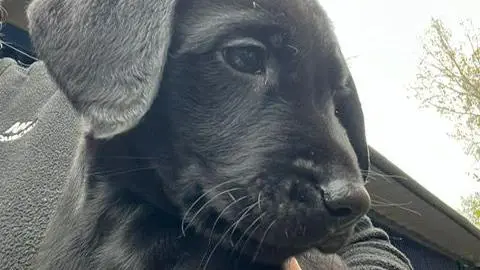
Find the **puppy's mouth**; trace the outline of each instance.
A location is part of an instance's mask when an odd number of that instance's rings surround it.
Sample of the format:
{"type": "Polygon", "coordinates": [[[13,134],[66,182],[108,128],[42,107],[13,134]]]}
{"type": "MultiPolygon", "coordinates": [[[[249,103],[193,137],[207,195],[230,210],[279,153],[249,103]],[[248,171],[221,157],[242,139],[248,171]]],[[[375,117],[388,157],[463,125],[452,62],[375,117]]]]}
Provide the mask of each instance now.
{"type": "Polygon", "coordinates": [[[226,244],[228,248],[249,258],[250,260],[268,264],[279,264],[288,258],[302,253],[312,248],[316,248],[321,252],[325,254],[335,253],[345,245],[348,241],[353,232],[353,225],[340,231],[332,231],[323,235],[324,236],[317,239],[319,232],[313,233],[310,237],[312,240],[301,243],[290,238],[286,234],[283,237],[277,236],[279,232],[286,230],[282,228],[265,227],[265,228],[258,228],[259,233],[254,233],[248,240],[240,238],[245,237],[245,231],[239,230],[235,231],[231,240],[226,244]],[[293,245],[286,245],[286,243],[290,241],[293,245]],[[268,237],[264,236],[271,233],[272,237],[268,237]]]}
{"type": "MultiPolygon", "coordinates": [[[[223,247],[231,251],[232,254],[242,255],[250,260],[268,264],[279,264],[288,258],[304,252],[312,248],[316,248],[323,253],[334,253],[344,246],[353,232],[353,223],[350,223],[341,225],[328,218],[328,211],[323,206],[322,211],[317,211],[314,216],[312,213],[306,215],[301,211],[291,216],[277,217],[273,214],[275,210],[266,208],[263,213],[269,213],[263,215],[258,211],[248,218],[240,218],[229,220],[222,218],[213,225],[215,225],[213,234],[215,239],[211,242],[217,243],[221,242],[223,247]],[[236,221],[243,219],[243,222],[237,224],[236,221]]],[[[212,213],[211,220],[217,217],[218,213],[212,213]]],[[[206,236],[211,237],[211,230],[206,236]]],[[[302,211],[309,211],[306,208],[302,211]]]]}

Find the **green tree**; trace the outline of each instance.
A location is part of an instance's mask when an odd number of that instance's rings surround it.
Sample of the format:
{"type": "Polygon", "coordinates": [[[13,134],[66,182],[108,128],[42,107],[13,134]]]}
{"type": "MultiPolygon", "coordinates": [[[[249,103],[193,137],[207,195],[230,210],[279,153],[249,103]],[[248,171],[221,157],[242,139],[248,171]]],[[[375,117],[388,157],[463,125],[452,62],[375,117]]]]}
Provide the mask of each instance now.
{"type": "Polygon", "coordinates": [[[470,220],[476,225],[480,228],[480,192],[477,192],[473,194],[464,198],[462,198],[461,207],[461,212],[470,220]]]}
{"type": "MultiPolygon", "coordinates": [[[[410,88],[416,97],[422,102],[422,106],[435,109],[442,115],[451,120],[455,127],[450,135],[462,142],[466,154],[471,156],[480,161],[480,28],[474,26],[471,20],[460,23],[460,28],[464,31],[455,31],[454,37],[451,30],[439,19],[432,19],[425,36],[423,44],[424,54],[420,62],[415,82],[410,88]]],[[[477,166],[473,168],[471,174],[476,180],[480,182],[480,165],[477,161],[477,166]]]]}

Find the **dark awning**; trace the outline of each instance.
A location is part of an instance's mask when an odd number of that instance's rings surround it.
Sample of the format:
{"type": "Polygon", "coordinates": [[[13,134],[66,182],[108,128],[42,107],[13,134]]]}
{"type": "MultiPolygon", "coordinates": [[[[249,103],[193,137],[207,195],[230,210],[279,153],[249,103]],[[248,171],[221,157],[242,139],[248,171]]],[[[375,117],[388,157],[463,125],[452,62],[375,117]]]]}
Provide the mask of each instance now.
{"type": "MultiPolygon", "coordinates": [[[[480,266],[480,230],[468,220],[439,199],[370,146],[372,166],[372,173],[368,187],[372,198],[378,204],[385,204],[381,206],[374,206],[371,215],[375,220],[439,252],[456,260],[467,261],[480,266]]],[[[455,184],[453,178],[451,183],[438,183],[443,185],[455,184]]]]}

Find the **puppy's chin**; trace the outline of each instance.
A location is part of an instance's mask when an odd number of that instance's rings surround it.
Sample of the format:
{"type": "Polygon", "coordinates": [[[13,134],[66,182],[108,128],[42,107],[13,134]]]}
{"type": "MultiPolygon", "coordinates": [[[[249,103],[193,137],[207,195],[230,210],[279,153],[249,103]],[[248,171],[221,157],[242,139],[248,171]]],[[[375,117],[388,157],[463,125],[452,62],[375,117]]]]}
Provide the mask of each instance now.
{"type": "MultiPolygon", "coordinates": [[[[272,265],[279,265],[284,262],[287,258],[298,255],[314,248],[318,249],[321,253],[326,254],[335,253],[346,244],[353,232],[353,226],[345,227],[341,229],[335,230],[331,227],[326,227],[320,219],[311,218],[305,219],[305,216],[302,215],[289,217],[284,220],[275,218],[265,218],[255,227],[255,220],[247,222],[244,226],[238,226],[236,230],[232,233],[228,230],[234,227],[237,220],[228,220],[223,219],[215,224],[215,228],[213,234],[208,230],[199,229],[198,232],[202,233],[215,245],[219,242],[234,258],[240,255],[247,260],[272,265]],[[303,217],[303,222],[298,223],[303,217]]],[[[212,218],[216,217],[215,213],[212,218]]]]}
{"type": "Polygon", "coordinates": [[[242,251],[244,256],[261,263],[274,265],[278,265],[282,263],[290,257],[299,255],[307,251],[315,248],[320,252],[324,254],[333,254],[342,248],[348,241],[353,232],[353,226],[335,235],[327,235],[318,242],[313,242],[302,247],[300,246],[285,246],[262,242],[262,243],[255,240],[247,244],[242,251]]]}

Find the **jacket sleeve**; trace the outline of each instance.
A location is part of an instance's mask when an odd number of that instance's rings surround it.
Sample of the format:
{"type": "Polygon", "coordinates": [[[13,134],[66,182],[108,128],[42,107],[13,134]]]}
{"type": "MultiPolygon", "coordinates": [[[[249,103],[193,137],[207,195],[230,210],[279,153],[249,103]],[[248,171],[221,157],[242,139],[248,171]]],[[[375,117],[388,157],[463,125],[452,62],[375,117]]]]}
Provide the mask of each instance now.
{"type": "Polygon", "coordinates": [[[44,237],[44,232],[49,224],[63,189],[66,177],[70,169],[81,134],[79,118],[64,95],[50,78],[44,64],[39,61],[26,68],[17,64],[14,59],[6,58],[0,58],[0,269],[35,269],[32,265],[40,244],[44,237]]]}
{"type": "Polygon", "coordinates": [[[409,270],[413,268],[409,260],[405,255],[392,245],[386,232],[378,228],[375,228],[369,218],[366,216],[357,223],[355,229],[355,233],[347,245],[338,252],[338,254],[346,265],[348,269],[357,270],[409,270]]]}

